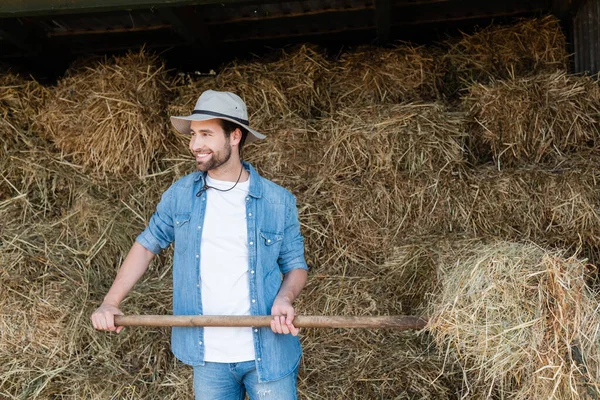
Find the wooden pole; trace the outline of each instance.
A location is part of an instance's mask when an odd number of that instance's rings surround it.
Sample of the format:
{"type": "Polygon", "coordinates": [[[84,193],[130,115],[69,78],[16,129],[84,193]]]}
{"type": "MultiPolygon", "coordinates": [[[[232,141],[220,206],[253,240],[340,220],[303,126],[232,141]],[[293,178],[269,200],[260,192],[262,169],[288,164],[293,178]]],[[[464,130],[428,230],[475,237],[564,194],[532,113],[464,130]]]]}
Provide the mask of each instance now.
{"type": "MultiPolygon", "coordinates": [[[[273,316],[215,316],[193,315],[188,316],[160,315],[129,315],[127,316],[115,316],[115,326],[148,326],[193,327],[269,327],[273,316]]],[[[378,328],[402,330],[419,330],[426,326],[427,320],[419,317],[411,316],[295,316],[293,325],[298,328],[378,328]]]]}

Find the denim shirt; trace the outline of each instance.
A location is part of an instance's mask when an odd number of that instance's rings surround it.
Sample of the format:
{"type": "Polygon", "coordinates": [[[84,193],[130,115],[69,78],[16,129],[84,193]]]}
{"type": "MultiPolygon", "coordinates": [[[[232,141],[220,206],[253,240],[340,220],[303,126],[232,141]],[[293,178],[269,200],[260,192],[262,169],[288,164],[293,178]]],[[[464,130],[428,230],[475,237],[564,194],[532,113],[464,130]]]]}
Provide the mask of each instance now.
{"type": "MultiPolygon", "coordinates": [[[[243,162],[244,167],[250,174],[249,194],[246,198],[246,209],[249,268],[249,285],[251,315],[270,315],[271,308],[282,282],[282,275],[294,269],[307,269],[304,253],[304,240],[301,234],[295,197],[285,189],[261,177],[250,164],[243,162]]],[[[164,194],[147,227],[135,240],[155,255],[175,241],[173,272],[173,315],[202,315],[200,272],[200,248],[206,204],[206,192],[196,195],[204,185],[205,173],[195,172],[182,178],[173,184],[164,194]]],[[[291,335],[276,334],[267,327],[253,329],[256,368],[260,382],[277,380],[294,371],[300,362],[301,350],[298,338],[291,335]]],[[[180,361],[193,366],[204,364],[203,327],[173,327],[171,345],[173,353],[180,361]]]]}

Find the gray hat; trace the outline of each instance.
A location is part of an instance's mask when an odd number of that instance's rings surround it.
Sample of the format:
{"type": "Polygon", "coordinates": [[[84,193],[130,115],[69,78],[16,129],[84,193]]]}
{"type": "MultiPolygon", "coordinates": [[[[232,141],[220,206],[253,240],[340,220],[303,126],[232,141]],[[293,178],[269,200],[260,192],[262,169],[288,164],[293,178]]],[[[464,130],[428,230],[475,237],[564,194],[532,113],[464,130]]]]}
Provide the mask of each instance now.
{"type": "Polygon", "coordinates": [[[170,119],[175,129],[180,133],[186,135],[190,133],[190,129],[191,121],[203,121],[216,118],[227,120],[235,123],[247,129],[251,134],[246,139],[246,143],[250,143],[257,140],[266,138],[266,136],[256,131],[249,127],[248,115],[246,105],[240,97],[233,93],[208,90],[203,92],[197,101],[194,110],[190,116],[172,116],[170,119]]]}

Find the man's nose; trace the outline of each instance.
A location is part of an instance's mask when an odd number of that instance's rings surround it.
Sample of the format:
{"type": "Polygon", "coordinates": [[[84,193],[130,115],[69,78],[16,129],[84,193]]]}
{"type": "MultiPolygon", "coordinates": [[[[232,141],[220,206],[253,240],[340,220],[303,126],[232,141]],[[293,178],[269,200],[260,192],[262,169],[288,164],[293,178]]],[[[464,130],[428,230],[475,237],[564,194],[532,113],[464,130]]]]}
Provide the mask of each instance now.
{"type": "Polygon", "coordinates": [[[201,148],[203,144],[203,140],[202,135],[192,135],[191,141],[190,142],[190,146],[191,150],[197,150],[201,148]]]}

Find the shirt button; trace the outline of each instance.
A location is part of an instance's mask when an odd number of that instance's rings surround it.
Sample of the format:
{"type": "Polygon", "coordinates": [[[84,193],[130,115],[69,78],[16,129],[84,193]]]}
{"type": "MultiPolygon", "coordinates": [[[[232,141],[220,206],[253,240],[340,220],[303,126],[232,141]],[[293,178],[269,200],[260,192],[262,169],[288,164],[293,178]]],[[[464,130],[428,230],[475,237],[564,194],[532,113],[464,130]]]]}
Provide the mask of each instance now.
{"type": "Polygon", "coordinates": [[[252,299],[252,303],[255,303],[257,301],[254,299],[252,299]]]}
{"type": "Polygon", "coordinates": [[[202,341],[199,341],[198,344],[201,345],[202,345],[202,341]]]}
{"type": "Polygon", "coordinates": [[[199,255],[197,253],[196,258],[199,258],[199,255]]]}
{"type": "Polygon", "coordinates": [[[195,285],[199,288],[200,286],[200,284],[195,285]]]}
{"type": "Polygon", "coordinates": [[[251,199],[248,197],[247,196],[245,200],[248,201],[251,199]]]}
{"type": "Polygon", "coordinates": [[[252,246],[253,244],[253,242],[248,243],[252,246]]]}
{"type": "Polygon", "coordinates": [[[201,226],[198,226],[197,229],[201,229],[201,226]]]}
{"type": "Polygon", "coordinates": [[[253,274],[256,272],[253,270],[250,271],[252,275],[253,274]]]}
{"type": "Polygon", "coordinates": [[[252,215],[252,213],[250,213],[247,215],[251,217],[252,215]]]}
{"type": "Polygon", "coordinates": [[[204,198],[203,196],[202,201],[205,201],[205,197],[204,198]]]}
{"type": "Polygon", "coordinates": [[[257,358],[257,361],[261,361],[261,358],[257,358]]]}
{"type": "Polygon", "coordinates": [[[176,224],[179,224],[179,221],[176,221],[176,224]]]}
{"type": "Polygon", "coordinates": [[[258,329],[254,329],[254,332],[258,332],[258,329]]]}
{"type": "Polygon", "coordinates": [[[267,240],[268,243],[271,243],[271,240],[267,240]]]}

